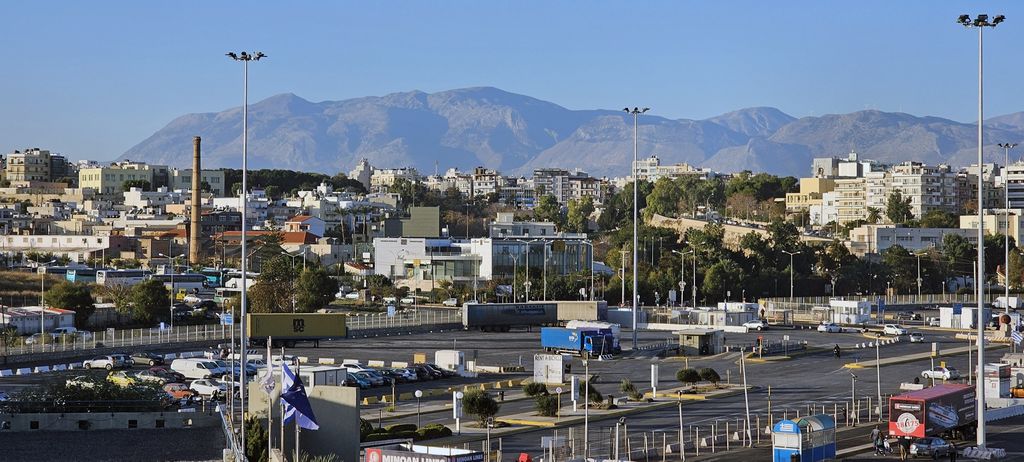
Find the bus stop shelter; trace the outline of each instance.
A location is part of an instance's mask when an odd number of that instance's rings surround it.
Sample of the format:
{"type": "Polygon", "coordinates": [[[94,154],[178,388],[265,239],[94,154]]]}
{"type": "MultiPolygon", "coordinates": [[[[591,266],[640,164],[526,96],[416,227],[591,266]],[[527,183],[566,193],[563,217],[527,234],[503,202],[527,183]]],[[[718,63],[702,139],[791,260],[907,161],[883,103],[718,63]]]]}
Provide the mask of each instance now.
{"type": "Polygon", "coordinates": [[[781,420],[774,425],[772,430],[773,448],[773,462],[815,462],[835,459],[836,455],[835,422],[829,415],[820,414],[802,418],[796,421],[788,420],[781,420]]]}

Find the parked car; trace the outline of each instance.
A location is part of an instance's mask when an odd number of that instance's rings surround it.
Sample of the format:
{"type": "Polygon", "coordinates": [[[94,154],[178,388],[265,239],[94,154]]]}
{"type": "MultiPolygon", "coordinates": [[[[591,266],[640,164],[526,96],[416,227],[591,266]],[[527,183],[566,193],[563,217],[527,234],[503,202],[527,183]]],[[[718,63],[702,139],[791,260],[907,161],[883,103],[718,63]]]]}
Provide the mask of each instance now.
{"type": "Polygon", "coordinates": [[[222,376],[223,372],[217,364],[211,360],[199,358],[189,358],[187,359],[175,359],[171,364],[171,370],[179,373],[190,379],[205,379],[216,378],[222,376]]]}
{"type": "Polygon", "coordinates": [[[940,457],[947,457],[950,450],[950,444],[941,438],[935,437],[927,437],[915,440],[910,446],[909,452],[911,456],[927,456],[933,459],[940,457]]]}
{"type": "Polygon", "coordinates": [[[907,335],[909,330],[897,324],[886,324],[883,328],[883,333],[886,335],[898,336],[903,335],[907,335]]]}
{"type": "Polygon", "coordinates": [[[174,382],[163,384],[163,390],[173,399],[184,401],[188,400],[194,397],[197,394],[184,383],[174,382]]]}
{"type": "Polygon", "coordinates": [[[417,374],[418,380],[432,380],[438,378],[430,369],[423,365],[416,365],[409,367],[417,374]]]}
{"type": "Polygon", "coordinates": [[[382,300],[384,304],[392,304],[396,303],[397,299],[396,297],[392,296],[387,296],[382,298],[382,300]]]}
{"type": "Polygon", "coordinates": [[[405,297],[400,300],[401,304],[406,305],[410,305],[415,303],[415,299],[412,297],[405,297]]]}
{"type": "Polygon", "coordinates": [[[458,300],[455,298],[448,298],[442,302],[443,306],[454,307],[458,306],[458,300]]]}
{"type": "Polygon", "coordinates": [[[896,320],[906,321],[921,320],[922,318],[920,314],[912,311],[902,311],[897,313],[895,317],[896,320]]]}
{"type": "Polygon", "coordinates": [[[449,377],[454,375],[454,373],[444,369],[433,363],[424,363],[423,365],[430,369],[430,370],[436,374],[438,374],[438,378],[449,377]]]}
{"type": "Polygon", "coordinates": [[[386,383],[382,376],[377,376],[371,375],[369,370],[363,370],[365,371],[354,372],[350,372],[350,374],[364,379],[370,382],[371,386],[382,386],[386,383]]]}
{"type": "Polygon", "coordinates": [[[382,380],[383,383],[380,385],[391,385],[394,381],[390,376],[383,373],[374,369],[363,371],[368,374],[373,378],[382,380]]]}
{"type": "Polygon", "coordinates": [[[768,329],[768,324],[763,320],[757,319],[759,320],[754,320],[743,323],[743,327],[745,327],[749,330],[753,330],[760,331],[768,329]]]}
{"type": "Polygon", "coordinates": [[[192,382],[189,387],[196,394],[205,398],[217,399],[223,396],[227,393],[227,385],[215,379],[200,379],[192,382]]]}
{"type": "Polygon", "coordinates": [[[171,378],[165,375],[158,374],[149,370],[145,370],[137,373],[136,378],[141,381],[155,383],[162,385],[173,381],[171,378]]]}
{"type": "Polygon", "coordinates": [[[75,386],[83,388],[93,388],[96,382],[92,377],[86,376],[77,376],[66,381],[66,386],[69,387],[75,386]]]}
{"type": "Polygon", "coordinates": [[[23,339],[23,344],[28,345],[43,344],[44,342],[48,344],[52,342],[52,337],[48,334],[39,333],[35,333],[23,339]]]}
{"type": "Polygon", "coordinates": [[[165,363],[163,355],[149,352],[135,352],[130,356],[134,364],[153,366],[163,365],[165,363]]]}
{"type": "Polygon", "coordinates": [[[910,342],[915,343],[921,343],[925,341],[924,336],[922,333],[916,332],[914,332],[909,334],[909,336],[910,342]]]}
{"type": "Polygon", "coordinates": [[[342,363],[342,367],[346,368],[349,373],[359,372],[369,370],[371,369],[357,363],[342,363]]]}
{"type": "Polygon", "coordinates": [[[822,322],[817,328],[817,332],[834,333],[839,333],[843,331],[843,328],[834,323],[828,322],[822,322]]]}
{"type": "Polygon", "coordinates": [[[125,367],[134,367],[135,363],[130,354],[126,353],[114,353],[110,355],[121,360],[125,367]]]}
{"type": "Polygon", "coordinates": [[[111,383],[123,387],[129,387],[136,384],[136,379],[125,371],[118,371],[109,373],[106,380],[111,383]]]}
{"type": "Polygon", "coordinates": [[[929,317],[926,322],[927,325],[933,327],[939,327],[940,325],[940,319],[936,317],[929,317]]]}
{"type": "Polygon", "coordinates": [[[358,292],[352,292],[345,295],[344,298],[348,300],[357,300],[361,297],[360,296],[358,292]]]}
{"type": "Polygon", "coordinates": [[[361,389],[369,389],[372,385],[369,381],[361,377],[356,376],[352,374],[348,374],[345,381],[345,386],[357,387],[361,389]]]}
{"type": "Polygon", "coordinates": [[[166,366],[157,366],[149,368],[147,371],[155,375],[169,379],[170,382],[182,382],[186,381],[186,377],[182,374],[171,370],[166,366]]]}
{"type": "Polygon", "coordinates": [[[118,356],[110,355],[98,356],[83,362],[83,367],[86,369],[103,369],[110,370],[125,367],[123,359],[118,356]]]}
{"type": "Polygon", "coordinates": [[[957,369],[950,367],[945,367],[937,366],[932,369],[926,370],[921,373],[922,378],[929,379],[952,380],[960,378],[960,374],[957,369]]]}

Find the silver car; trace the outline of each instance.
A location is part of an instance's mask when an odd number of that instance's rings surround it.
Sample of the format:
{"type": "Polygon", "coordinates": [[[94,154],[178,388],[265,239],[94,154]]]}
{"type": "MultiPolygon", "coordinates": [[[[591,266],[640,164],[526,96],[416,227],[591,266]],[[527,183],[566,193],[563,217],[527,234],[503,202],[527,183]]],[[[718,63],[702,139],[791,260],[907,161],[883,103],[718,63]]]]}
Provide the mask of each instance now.
{"type": "Polygon", "coordinates": [[[928,456],[934,459],[947,456],[951,449],[950,444],[941,438],[933,437],[928,437],[915,440],[910,447],[910,456],[928,456]]]}
{"type": "Polygon", "coordinates": [[[125,366],[123,360],[117,355],[108,355],[104,356],[100,356],[84,361],[82,366],[86,369],[102,369],[111,370],[117,368],[121,368],[125,366]]]}

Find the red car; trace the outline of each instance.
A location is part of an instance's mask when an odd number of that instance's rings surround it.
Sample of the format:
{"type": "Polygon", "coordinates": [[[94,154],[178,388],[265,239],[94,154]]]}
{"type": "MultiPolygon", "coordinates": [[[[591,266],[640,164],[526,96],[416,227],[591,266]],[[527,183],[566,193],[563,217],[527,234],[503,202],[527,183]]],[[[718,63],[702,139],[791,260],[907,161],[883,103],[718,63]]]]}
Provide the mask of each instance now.
{"type": "Polygon", "coordinates": [[[191,399],[195,394],[186,384],[176,382],[163,385],[163,390],[168,393],[169,396],[180,401],[191,399]]]}

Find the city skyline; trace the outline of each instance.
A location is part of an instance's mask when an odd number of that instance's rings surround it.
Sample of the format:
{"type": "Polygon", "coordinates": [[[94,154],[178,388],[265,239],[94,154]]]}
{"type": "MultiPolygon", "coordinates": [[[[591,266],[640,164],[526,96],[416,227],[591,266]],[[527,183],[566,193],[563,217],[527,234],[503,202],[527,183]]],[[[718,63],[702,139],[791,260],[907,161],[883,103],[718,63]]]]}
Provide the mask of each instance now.
{"type": "Polygon", "coordinates": [[[0,75],[0,93],[8,105],[0,125],[0,139],[8,140],[7,150],[38,146],[78,159],[111,160],[182,114],[216,111],[240,105],[239,76],[223,58],[224,51],[245,48],[267,52],[270,58],[253,69],[251,100],[291,92],[311,101],[336,100],[414,90],[430,92],[462,87],[491,86],[553,102],[571,109],[611,109],[634,103],[653,107],[653,114],[672,119],[702,119],[745,107],[772,106],[796,117],[874,109],[972,122],[976,103],[976,38],[954,23],[960,13],[1006,14],[1008,22],[986,37],[987,116],[1012,113],[1024,108],[1012,86],[1020,67],[1007,57],[1020,33],[1013,24],[1019,6],[990,2],[922,7],[926,2],[908,2],[892,5],[874,1],[851,6],[798,2],[768,7],[754,2],[732,2],[722,5],[654,3],[640,6],[597,3],[582,11],[569,4],[511,6],[462,3],[426,6],[413,4],[288,6],[256,3],[241,15],[221,4],[190,9],[131,4],[67,5],[56,12],[44,5],[6,5],[4,15],[24,24],[45,22],[47,33],[16,39],[22,29],[6,29],[7,44],[0,57],[22,71],[0,75]]]}

